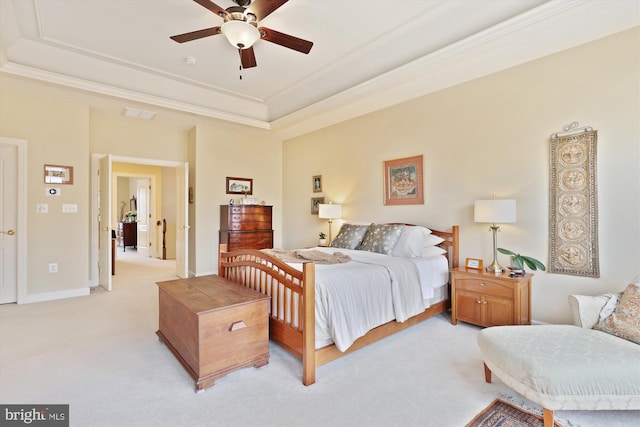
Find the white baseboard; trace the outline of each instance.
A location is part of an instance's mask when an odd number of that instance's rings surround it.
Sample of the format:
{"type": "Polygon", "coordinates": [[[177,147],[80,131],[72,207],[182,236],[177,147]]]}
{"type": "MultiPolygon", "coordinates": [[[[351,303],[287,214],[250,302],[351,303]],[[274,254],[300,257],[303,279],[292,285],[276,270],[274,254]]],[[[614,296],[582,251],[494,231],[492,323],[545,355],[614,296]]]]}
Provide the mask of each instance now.
{"type": "Polygon", "coordinates": [[[90,287],[84,287],[82,288],[74,289],[56,292],[51,292],[35,294],[26,295],[18,299],[18,304],[22,304],[42,302],[75,297],[84,296],[88,296],[90,293],[90,287]]]}

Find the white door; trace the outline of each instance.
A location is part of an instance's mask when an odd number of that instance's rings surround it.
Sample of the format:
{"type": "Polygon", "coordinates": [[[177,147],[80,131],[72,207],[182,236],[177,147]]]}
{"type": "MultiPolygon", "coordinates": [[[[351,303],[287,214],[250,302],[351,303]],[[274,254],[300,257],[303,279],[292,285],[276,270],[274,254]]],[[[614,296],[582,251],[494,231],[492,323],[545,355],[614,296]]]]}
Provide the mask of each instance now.
{"type": "Polygon", "coordinates": [[[99,201],[98,223],[99,229],[99,284],[108,291],[112,291],[112,278],[111,274],[113,262],[111,248],[112,243],[111,232],[112,228],[111,217],[111,199],[112,195],[111,186],[112,162],[111,155],[107,155],[100,159],[99,176],[99,191],[98,195],[99,201]]]}
{"type": "Polygon", "coordinates": [[[188,164],[186,161],[184,164],[176,167],[176,204],[177,208],[176,219],[176,276],[183,278],[188,277],[188,236],[189,230],[188,219],[189,221],[187,196],[188,192],[188,164]]]}
{"type": "Polygon", "coordinates": [[[17,230],[18,162],[18,149],[17,145],[2,142],[0,146],[0,249],[0,304],[17,302],[17,239],[16,234],[17,230]]]}
{"type": "Polygon", "coordinates": [[[149,203],[150,199],[150,183],[149,179],[138,179],[137,182],[137,234],[137,253],[148,257],[152,255],[149,247],[150,237],[149,231],[150,215],[149,203]]]}

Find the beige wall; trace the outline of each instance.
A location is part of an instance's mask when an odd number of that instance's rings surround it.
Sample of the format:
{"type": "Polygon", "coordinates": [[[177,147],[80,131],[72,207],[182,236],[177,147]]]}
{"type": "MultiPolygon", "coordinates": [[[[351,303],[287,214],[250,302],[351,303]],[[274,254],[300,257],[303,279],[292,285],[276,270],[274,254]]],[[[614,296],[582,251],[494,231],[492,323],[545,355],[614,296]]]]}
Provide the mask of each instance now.
{"type": "MultiPolygon", "coordinates": [[[[638,122],[640,99],[639,74],[640,30],[632,30],[423,97],[337,125],[286,141],[284,145],[284,222],[287,226],[283,246],[287,248],[307,246],[316,243],[318,231],[327,231],[327,223],[310,214],[310,198],[323,195],[329,200],[343,204],[343,217],[348,220],[395,221],[422,224],[436,228],[449,228],[453,223],[461,226],[461,258],[478,257],[491,262],[492,242],[486,224],[473,223],[473,200],[492,197],[517,199],[517,223],[504,225],[498,239],[499,245],[547,261],[548,238],[549,134],[576,120],[599,131],[597,171],[599,200],[600,279],[536,272],[533,288],[533,319],[551,322],[568,322],[567,296],[572,293],[594,294],[621,289],[640,271],[640,138],[638,122]],[[424,154],[425,205],[416,206],[383,206],[383,160],[424,154]],[[324,194],[312,193],[312,175],[322,175],[324,194]]],[[[341,224],[334,224],[334,235],[341,224]]]]}
{"type": "Polygon", "coordinates": [[[226,177],[253,178],[253,197],[273,206],[274,245],[280,246],[282,233],[282,143],[267,131],[230,124],[219,124],[212,126],[205,124],[191,130],[189,143],[190,183],[194,191],[194,202],[191,206],[194,214],[199,218],[207,218],[206,222],[199,220],[192,227],[189,234],[192,247],[197,248],[197,253],[195,257],[190,258],[190,270],[198,275],[217,272],[217,252],[220,211],[220,204],[228,204],[231,198],[239,199],[238,195],[226,195],[226,177]]]}
{"type": "Polygon", "coordinates": [[[14,92],[6,89],[4,82],[0,80],[0,135],[28,140],[27,149],[27,260],[28,284],[25,295],[32,301],[51,298],[53,294],[68,296],[88,294],[89,258],[90,247],[89,234],[89,188],[87,183],[89,174],[89,109],[84,105],[75,104],[53,98],[36,96],[29,93],[14,92]],[[70,185],[44,185],[43,168],[45,164],[73,166],[74,183],[70,185]],[[78,204],[78,214],[62,214],[62,204],[78,204]],[[36,214],[36,203],[48,203],[48,214],[36,214]],[[48,196],[44,190],[48,187],[60,187],[60,196],[48,196]],[[51,263],[58,263],[58,273],[50,273],[47,266],[51,263]]]}

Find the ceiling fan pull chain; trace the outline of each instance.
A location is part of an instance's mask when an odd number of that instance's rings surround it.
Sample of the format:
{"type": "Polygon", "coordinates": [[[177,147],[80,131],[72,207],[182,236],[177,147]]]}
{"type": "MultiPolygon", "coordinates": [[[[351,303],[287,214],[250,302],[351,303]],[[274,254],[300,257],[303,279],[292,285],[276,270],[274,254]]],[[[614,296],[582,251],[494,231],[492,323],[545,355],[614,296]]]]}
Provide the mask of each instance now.
{"type": "Polygon", "coordinates": [[[242,70],[242,65],[240,65],[239,68],[240,73],[239,74],[239,79],[242,80],[242,72],[241,74],[242,70]]]}

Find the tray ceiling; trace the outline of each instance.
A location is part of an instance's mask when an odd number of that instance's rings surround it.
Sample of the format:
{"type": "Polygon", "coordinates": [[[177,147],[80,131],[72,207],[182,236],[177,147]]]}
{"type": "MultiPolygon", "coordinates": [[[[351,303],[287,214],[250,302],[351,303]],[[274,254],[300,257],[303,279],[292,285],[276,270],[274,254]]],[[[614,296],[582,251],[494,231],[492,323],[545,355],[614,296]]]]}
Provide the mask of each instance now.
{"type": "MultiPolygon", "coordinates": [[[[290,0],[259,24],[315,43],[308,56],[260,39],[254,46],[258,67],[240,71],[238,52],[220,35],[180,44],[170,40],[169,36],[221,24],[223,20],[193,1],[183,0],[1,0],[0,5],[1,62],[0,71],[134,101],[282,132],[284,136],[296,135],[422,95],[639,25],[638,1],[445,0],[290,0]]],[[[223,8],[235,5],[231,0],[214,0],[223,8]]]]}

